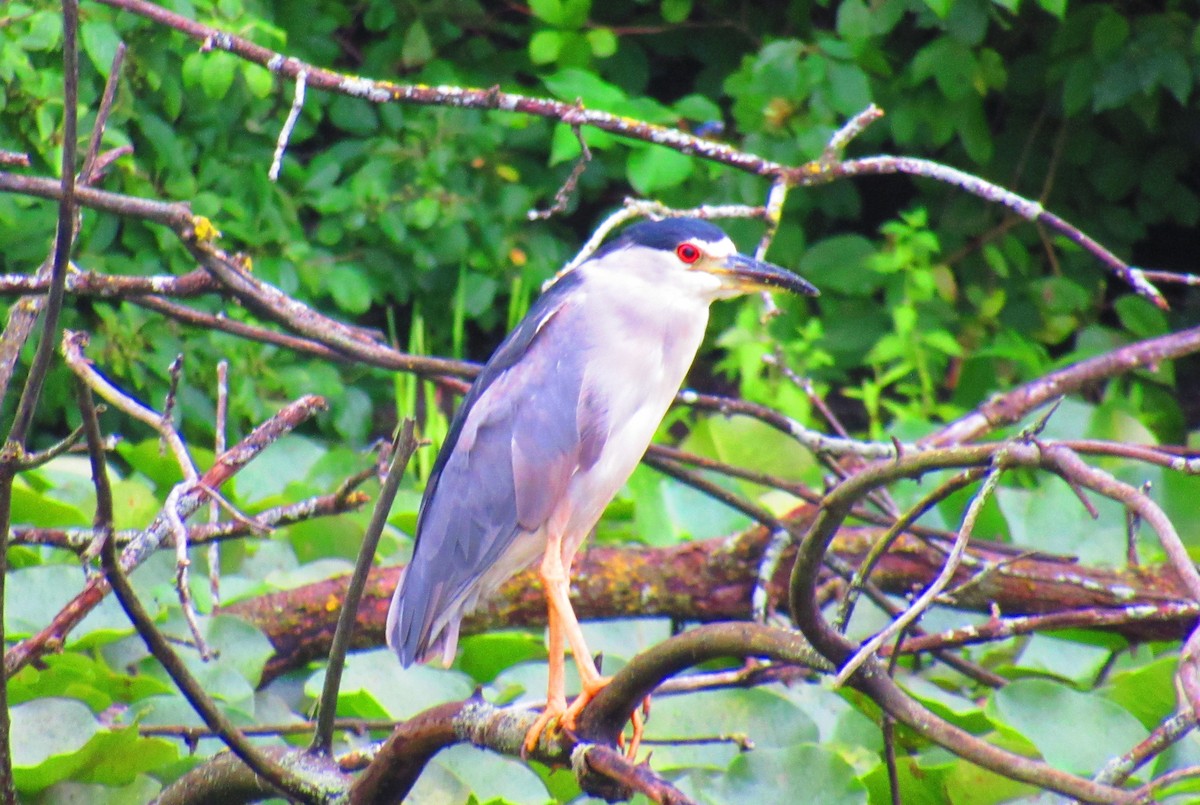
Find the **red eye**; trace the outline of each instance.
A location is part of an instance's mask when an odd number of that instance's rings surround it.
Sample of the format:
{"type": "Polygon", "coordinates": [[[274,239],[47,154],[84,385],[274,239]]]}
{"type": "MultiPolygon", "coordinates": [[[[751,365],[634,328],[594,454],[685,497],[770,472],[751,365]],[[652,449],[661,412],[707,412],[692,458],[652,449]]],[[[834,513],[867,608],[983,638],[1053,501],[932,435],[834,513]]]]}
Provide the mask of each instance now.
{"type": "Polygon", "coordinates": [[[683,243],[678,245],[675,251],[678,258],[686,264],[692,264],[699,260],[701,253],[700,249],[692,243],[683,243]]]}

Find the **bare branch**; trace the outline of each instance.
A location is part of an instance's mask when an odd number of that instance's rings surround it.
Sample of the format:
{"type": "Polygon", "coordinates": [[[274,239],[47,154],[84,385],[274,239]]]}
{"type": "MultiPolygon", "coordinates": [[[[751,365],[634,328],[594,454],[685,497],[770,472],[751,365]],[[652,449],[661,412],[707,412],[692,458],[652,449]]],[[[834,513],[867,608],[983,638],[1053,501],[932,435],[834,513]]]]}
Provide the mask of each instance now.
{"type": "Polygon", "coordinates": [[[331,646],[318,713],[318,723],[309,752],[329,755],[332,746],[333,726],[339,688],[346,654],[355,625],[358,609],[377,547],[405,470],[417,446],[414,420],[406,419],[398,430],[392,443],[389,467],[368,526],[364,534],[354,570],[346,590],[331,646]]]}
{"type": "Polygon", "coordinates": [[[304,104],[307,75],[307,71],[301,70],[296,76],[293,100],[289,113],[280,132],[270,168],[268,172],[269,179],[273,182],[277,181],[286,147],[304,104]]]}
{"type": "MultiPolygon", "coordinates": [[[[255,458],[263,450],[297,425],[325,407],[325,402],[321,397],[307,396],[288,405],[219,457],[193,489],[179,497],[176,517],[184,519],[196,511],[207,498],[202,488],[217,488],[255,458]]],[[[6,674],[10,675],[54,647],[60,646],[68,633],[103,599],[109,588],[103,577],[96,577],[88,581],[83,590],[58,613],[40,632],[8,649],[4,661],[6,674]]],[[[128,544],[121,553],[121,568],[125,573],[136,567],[156,550],[170,532],[169,519],[165,512],[160,514],[153,523],[128,544]]]]}

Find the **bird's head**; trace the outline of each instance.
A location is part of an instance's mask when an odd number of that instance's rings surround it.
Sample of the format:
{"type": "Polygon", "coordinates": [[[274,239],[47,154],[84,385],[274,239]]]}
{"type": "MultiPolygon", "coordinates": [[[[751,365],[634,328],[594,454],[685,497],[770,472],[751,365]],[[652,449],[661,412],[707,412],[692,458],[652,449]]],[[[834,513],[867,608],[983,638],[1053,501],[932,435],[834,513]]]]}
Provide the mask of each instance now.
{"type": "Polygon", "coordinates": [[[728,298],[757,290],[786,290],[798,294],[815,296],[820,293],[811,283],[783,268],[739,253],[731,239],[717,226],[705,220],[689,218],[673,218],[657,221],[645,221],[626,228],[591,257],[652,281],[661,286],[677,286],[682,290],[692,290],[716,298],[728,298]]]}

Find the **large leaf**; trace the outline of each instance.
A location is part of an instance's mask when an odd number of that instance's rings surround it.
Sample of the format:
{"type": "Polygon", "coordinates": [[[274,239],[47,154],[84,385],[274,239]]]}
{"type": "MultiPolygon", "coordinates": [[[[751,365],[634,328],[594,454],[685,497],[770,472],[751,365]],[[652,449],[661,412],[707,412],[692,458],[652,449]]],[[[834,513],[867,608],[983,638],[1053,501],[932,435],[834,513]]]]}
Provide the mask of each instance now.
{"type": "Polygon", "coordinates": [[[987,706],[988,715],[997,725],[1029,740],[1050,764],[1065,771],[1091,776],[1109,760],[1124,753],[1147,737],[1148,731],[1128,711],[1096,693],[1084,693],[1045,679],[1027,679],[1014,682],[995,692],[987,706]]]}
{"type": "Polygon", "coordinates": [[[142,772],[161,767],[175,760],[179,753],[174,745],[164,739],[145,739],[138,736],[136,728],[105,730],[86,705],[72,699],[42,698],[14,707],[11,712],[11,740],[14,777],[18,789],[26,794],[38,791],[58,781],[71,777],[111,785],[126,785],[134,782],[142,772]]]}
{"type": "Polygon", "coordinates": [[[803,785],[803,802],[824,805],[865,805],[868,800],[866,787],[858,779],[852,767],[827,745],[803,744],[784,748],[760,748],[740,755],[733,760],[720,786],[720,801],[729,805],[793,805],[799,798],[798,784],[803,785]],[[803,770],[801,779],[797,770],[803,770]]]}
{"type": "MultiPolygon", "coordinates": [[[[341,683],[338,705],[339,715],[354,717],[407,719],[434,705],[467,698],[473,690],[473,682],[464,674],[423,665],[402,668],[393,652],[387,648],[352,654],[348,657],[341,683]]],[[[319,697],[326,673],[322,670],[311,676],[305,684],[305,693],[315,699],[319,697]]]]}
{"type": "Polygon", "coordinates": [[[780,749],[819,740],[819,732],[812,719],[785,697],[773,691],[761,688],[748,690],[723,690],[654,699],[651,718],[646,725],[646,737],[665,741],[654,750],[655,768],[661,771],[687,767],[725,768],[740,752],[730,741],[695,745],[678,745],[671,742],[673,738],[684,739],[739,734],[744,736],[758,748],[752,753],[773,748],[780,749]]]}

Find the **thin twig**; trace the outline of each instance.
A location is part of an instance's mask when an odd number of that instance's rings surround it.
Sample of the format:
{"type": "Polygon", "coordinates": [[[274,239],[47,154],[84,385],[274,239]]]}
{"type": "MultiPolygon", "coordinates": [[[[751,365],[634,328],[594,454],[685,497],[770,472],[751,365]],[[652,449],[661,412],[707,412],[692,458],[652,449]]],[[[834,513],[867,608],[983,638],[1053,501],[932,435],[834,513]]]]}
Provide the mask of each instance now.
{"type": "Polygon", "coordinates": [[[1133,772],[1192,732],[1197,726],[1197,715],[1190,708],[1176,713],[1156,727],[1147,738],[1128,752],[1109,761],[1093,778],[1096,782],[1117,785],[1124,783],[1133,772]]]}
{"type": "Polygon", "coordinates": [[[82,353],[89,340],[87,333],[66,331],[62,339],[62,350],[67,366],[97,394],[118,410],[154,429],[166,444],[187,480],[194,482],[199,474],[181,437],[169,423],[164,423],[162,416],[124,393],[94,368],[93,363],[82,353]]]}
{"type": "MultiPolygon", "coordinates": [[[[252,431],[217,459],[195,487],[179,497],[178,519],[185,519],[199,509],[209,496],[202,490],[217,488],[251,462],[266,448],[311,416],[327,407],[324,399],[314,395],[307,395],[287,405],[252,431]]],[[[41,631],[9,648],[5,653],[4,664],[5,674],[12,675],[56,646],[61,646],[69,632],[102,601],[109,588],[103,577],[89,579],[83,590],[64,606],[41,631]]],[[[171,533],[168,516],[161,511],[155,520],[124,547],[121,553],[121,567],[127,571],[136,567],[155,551],[171,533]]],[[[8,516],[0,506],[0,517],[8,516]]],[[[6,465],[0,461],[0,471],[6,465]]]]}
{"type": "Polygon", "coordinates": [[[844,632],[852,614],[861,589],[876,564],[901,533],[907,530],[921,517],[933,507],[950,495],[979,479],[982,471],[976,468],[964,471],[932,491],[911,507],[889,527],[885,533],[872,545],[870,550],[859,564],[847,588],[832,622],[836,630],[844,632]]]}
{"type": "Polygon", "coordinates": [[[345,594],[330,651],[319,707],[317,725],[309,753],[329,755],[331,748],[337,699],[346,653],[349,648],[358,608],[377,547],[406,467],[417,446],[414,434],[415,422],[411,419],[405,419],[393,440],[390,465],[369,524],[365,532],[353,573],[345,594]]]}
{"type": "Polygon", "coordinates": [[[280,173],[282,160],[292,133],[304,104],[307,75],[307,71],[301,70],[296,74],[293,101],[287,117],[278,137],[271,165],[268,174],[270,181],[276,182],[280,173]]]}
{"type": "MultiPolygon", "coordinates": [[[[56,234],[50,269],[50,287],[45,302],[41,337],[19,399],[13,421],[0,454],[0,645],[6,645],[4,625],[7,569],[7,544],[11,523],[13,482],[27,447],[27,439],[53,355],[64,295],[64,288],[74,234],[76,140],[78,103],[78,0],[62,0],[63,32],[64,114],[60,193],[56,234]]],[[[0,798],[8,805],[16,802],[12,761],[11,726],[7,686],[0,683],[0,798]]],[[[11,370],[37,315],[36,312],[14,313],[18,326],[7,328],[1,340],[10,359],[5,361],[4,379],[0,386],[0,397],[7,388],[11,370]]]]}
{"type": "Polygon", "coordinates": [[[552,205],[544,210],[530,210],[527,214],[528,219],[532,221],[547,219],[555,215],[566,211],[571,196],[574,192],[578,182],[592,159],[592,154],[579,126],[573,126],[572,130],[578,140],[581,151],[580,155],[567,178],[556,193],[552,205]]]}
{"type": "MultiPolygon", "coordinates": [[[[228,374],[229,362],[223,359],[216,364],[217,388],[214,430],[214,453],[219,455],[225,452],[228,409],[228,374]]],[[[210,543],[207,554],[211,598],[214,611],[220,606],[220,542],[215,540],[210,543]]],[[[211,525],[218,525],[220,516],[220,506],[215,496],[210,498],[209,521],[211,525]]],[[[258,523],[257,516],[253,522],[258,523]]]]}
{"type": "Polygon", "coordinates": [[[997,455],[984,478],[980,489],[969,505],[951,552],[938,576],[920,596],[898,617],[872,638],[864,643],[855,654],[843,664],[834,680],[835,686],[842,686],[861,666],[865,659],[875,654],[883,644],[890,641],[902,633],[923,614],[949,584],[958,569],[980,511],[992,493],[1004,468],[1003,450],[997,455]]]}

